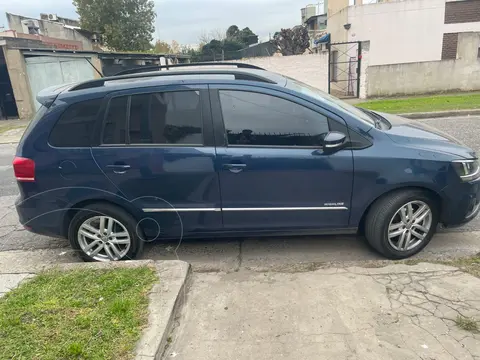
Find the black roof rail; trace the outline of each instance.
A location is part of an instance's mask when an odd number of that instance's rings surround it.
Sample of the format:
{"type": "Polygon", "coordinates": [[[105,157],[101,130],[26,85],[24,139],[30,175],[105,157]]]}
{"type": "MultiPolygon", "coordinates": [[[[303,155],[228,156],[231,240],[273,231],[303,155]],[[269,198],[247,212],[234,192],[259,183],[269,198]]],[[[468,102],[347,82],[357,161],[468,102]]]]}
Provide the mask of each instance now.
{"type": "Polygon", "coordinates": [[[203,71],[189,70],[178,72],[172,72],[168,71],[160,72],[154,72],[134,74],[107,77],[91,80],[77,84],[70,88],[69,91],[83,90],[86,89],[104,86],[105,82],[110,81],[130,79],[145,78],[168,76],[197,75],[234,75],[237,80],[249,80],[275,84],[274,81],[260,75],[226,69],[212,69],[209,71],[203,71]]]}
{"type": "Polygon", "coordinates": [[[183,67],[212,66],[235,66],[238,68],[265,70],[265,69],[254,65],[242,63],[234,62],[203,62],[199,63],[185,63],[169,65],[159,65],[147,66],[124,70],[117,73],[112,76],[116,76],[130,74],[139,73],[147,71],[156,70],[175,68],[183,67]]]}

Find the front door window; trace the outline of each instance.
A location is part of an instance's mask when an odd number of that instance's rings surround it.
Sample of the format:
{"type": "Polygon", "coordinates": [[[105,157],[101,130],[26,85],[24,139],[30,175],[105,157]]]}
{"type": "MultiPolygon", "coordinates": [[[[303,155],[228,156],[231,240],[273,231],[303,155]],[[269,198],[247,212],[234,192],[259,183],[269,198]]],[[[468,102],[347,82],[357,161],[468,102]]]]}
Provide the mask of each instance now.
{"type": "Polygon", "coordinates": [[[300,105],[278,97],[253,92],[222,90],[220,96],[223,117],[225,124],[228,142],[229,146],[312,147],[322,148],[323,144],[323,138],[329,130],[327,117],[300,105]]]}

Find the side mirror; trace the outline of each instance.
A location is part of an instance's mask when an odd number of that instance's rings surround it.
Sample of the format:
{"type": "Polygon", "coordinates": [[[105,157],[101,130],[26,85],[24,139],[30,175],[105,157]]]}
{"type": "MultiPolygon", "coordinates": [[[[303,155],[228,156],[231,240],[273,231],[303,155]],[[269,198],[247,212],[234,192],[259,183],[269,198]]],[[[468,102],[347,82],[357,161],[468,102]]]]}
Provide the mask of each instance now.
{"type": "Polygon", "coordinates": [[[345,145],[346,141],[347,138],[345,134],[340,132],[335,131],[331,131],[326,134],[324,138],[324,150],[327,151],[333,151],[338,150],[343,146],[345,145]]]}

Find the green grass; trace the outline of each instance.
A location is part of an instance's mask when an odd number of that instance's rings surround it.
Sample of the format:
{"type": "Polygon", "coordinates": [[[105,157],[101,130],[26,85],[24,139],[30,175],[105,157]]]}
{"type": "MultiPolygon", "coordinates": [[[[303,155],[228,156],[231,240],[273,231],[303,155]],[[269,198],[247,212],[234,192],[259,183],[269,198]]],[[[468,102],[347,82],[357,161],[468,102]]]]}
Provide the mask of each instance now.
{"type": "Polygon", "coordinates": [[[404,98],[396,99],[374,100],[357,104],[357,106],[368,109],[389,113],[405,113],[424,112],[441,111],[467,109],[476,109],[480,108],[480,93],[469,93],[471,94],[455,95],[441,95],[424,97],[404,98]]]}
{"type": "Polygon", "coordinates": [[[477,333],[479,332],[479,328],[478,323],[475,319],[467,318],[462,316],[458,316],[455,320],[456,325],[460,328],[466,331],[477,333]]]}
{"type": "Polygon", "coordinates": [[[147,267],[142,268],[98,270],[51,271],[43,273],[10,292],[0,300],[0,358],[5,359],[129,359],[133,357],[133,351],[148,317],[148,293],[157,279],[155,271],[147,267]]]}

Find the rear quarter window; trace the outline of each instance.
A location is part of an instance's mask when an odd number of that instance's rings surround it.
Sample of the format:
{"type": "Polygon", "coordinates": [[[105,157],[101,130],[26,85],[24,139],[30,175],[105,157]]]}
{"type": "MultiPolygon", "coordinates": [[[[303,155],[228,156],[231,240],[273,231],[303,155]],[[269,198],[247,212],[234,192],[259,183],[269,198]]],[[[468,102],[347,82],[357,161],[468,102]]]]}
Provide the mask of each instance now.
{"type": "Polygon", "coordinates": [[[42,105],[37,112],[30,122],[25,131],[19,143],[22,144],[25,138],[26,139],[27,138],[39,122],[47,112],[48,108],[42,105]]]}
{"type": "Polygon", "coordinates": [[[95,99],[76,103],[67,108],[55,125],[50,135],[49,140],[50,145],[57,147],[90,147],[91,141],[91,137],[94,131],[95,125],[101,106],[103,99],[95,99]]]}

